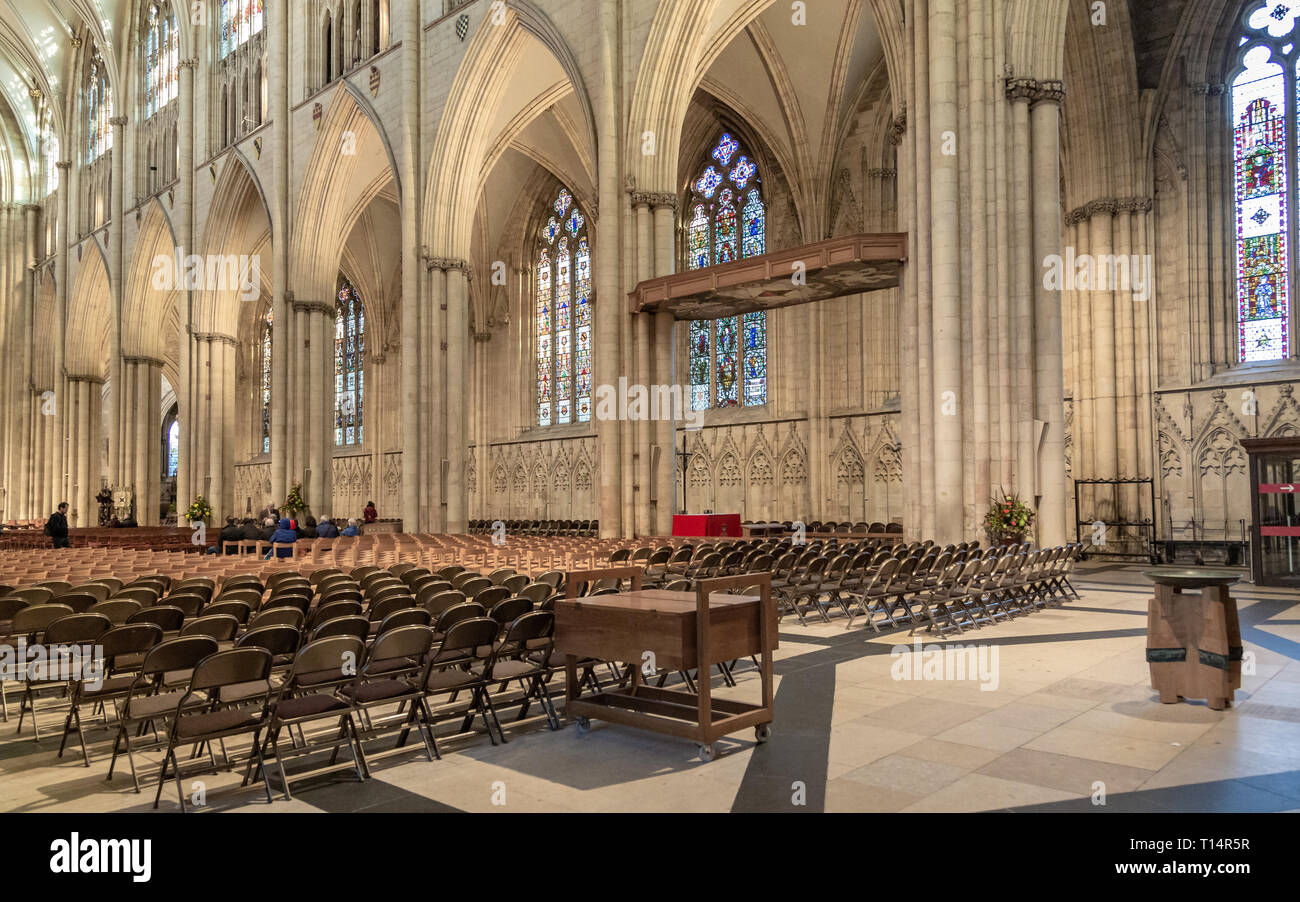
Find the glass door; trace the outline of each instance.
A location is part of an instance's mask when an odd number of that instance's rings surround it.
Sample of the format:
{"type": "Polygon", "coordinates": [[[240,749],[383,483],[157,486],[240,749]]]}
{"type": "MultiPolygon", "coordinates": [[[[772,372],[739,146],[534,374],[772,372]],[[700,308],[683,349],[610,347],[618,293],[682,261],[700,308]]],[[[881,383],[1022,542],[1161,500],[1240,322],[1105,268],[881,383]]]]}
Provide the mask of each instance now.
{"type": "Polygon", "coordinates": [[[1257,501],[1262,584],[1300,586],[1300,512],[1297,508],[1297,495],[1300,491],[1300,452],[1262,452],[1258,457],[1258,492],[1257,501]]]}

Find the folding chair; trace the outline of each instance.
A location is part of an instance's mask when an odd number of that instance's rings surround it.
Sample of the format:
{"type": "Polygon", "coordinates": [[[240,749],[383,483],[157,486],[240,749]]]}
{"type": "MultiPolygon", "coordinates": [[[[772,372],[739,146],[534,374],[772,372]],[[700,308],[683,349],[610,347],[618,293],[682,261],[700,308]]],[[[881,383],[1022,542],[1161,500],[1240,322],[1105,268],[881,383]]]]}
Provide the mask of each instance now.
{"type": "MultiPolygon", "coordinates": [[[[437,718],[429,710],[423,696],[450,695],[449,705],[461,691],[471,694],[458,735],[468,733],[476,713],[482,716],[491,742],[497,744],[494,727],[502,742],[506,741],[488,692],[488,667],[491,663],[499,627],[497,621],[487,617],[475,617],[455,623],[448,629],[439,647],[429,659],[420,682],[422,689],[421,703],[423,716],[427,718],[429,736],[433,736],[437,718]]],[[[399,746],[404,742],[409,724],[403,730],[399,746]]]]}
{"type": "MultiPolygon", "coordinates": [[[[546,686],[546,679],[554,643],[554,613],[550,611],[529,611],[520,615],[508,626],[505,636],[496,646],[489,661],[481,670],[486,686],[499,681],[503,688],[508,682],[518,680],[525,693],[518,701],[520,709],[515,721],[523,720],[533,700],[542,706],[552,731],[560,729],[561,724],[546,686]]],[[[502,741],[506,741],[498,720],[497,725],[502,741]]]]}
{"type": "MultiPolygon", "coordinates": [[[[263,648],[247,647],[215,653],[196,663],[187,689],[176,707],[160,772],[154,807],[158,808],[170,761],[182,811],[187,811],[182,779],[183,770],[176,754],[177,745],[184,742],[211,748],[212,742],[221,742],[226,763],[233,764],[224,752],[224,739],[251,733],[252,751],[262,772],[268,802],[274,801],[262,758],[260,735],[266,724],[271,692],[269,680],[272,666],[272,654],[263,648]],[[257,698],[242,695],[231,705],[223,698],[223,689],[242,688],[267,681],[260,705],[246,705],[257,698]],[[206,696],[201,708],[191,704],[191,700],[202,697],[206,696]]],[[[217,772],[217,767],[209,751],[210,763],[183,775],[217,772]]]]}
{"type": "Polygon", "coordinates": [[[346,686],[356,689],[359,673],[358,668],[341,666],[344,661],[362,662],[365,651],[364,643],[355,636],[334,636],[310,642],[299,651],[272,708],[263,747],[263,762],[268,744],[279,772],[286,800],[291,800],[290,779],[285,767],[286,758],[312,754],[321,748],[331,748],[332,752],[328,767],[294,775],[297,780],[335,771],[339,746],[347,745],[359,782],[366,779],[368,771],[356,726],[353,704],[337,693],[346,686]],[[303,734],[303,726],[321,720],[334,720],[339,731],[333,738],[314,735],[309,738],[303,734]],[[281,730],[288,728],[291,740],[295,725],[303,738],[302,745],[295,741],[287,752],[280,748],[278,741],[281,730]]]}
{"type": "Polygon", "coordinates": [[[183,694],[181,690],[169,690],[163,685],[166,674],[192,671],[200,661],[218,652],[217,641],[207,636],[189,636],[165,641],[150,649],[125,696],[118,718],[118,726],[107,778],[111,782],[119,754],[125,749],[131,769],[135,792],[140,793],[140,785],[135,765],[131,737],[132,730],[142,730],[149,725],[166,721],[175,710],[183,694]]]}
{"type": "Polygon", "coordinates": [[[98,644],[102,650],[103,660],[102,678],[93,683],[82,679],[73,681],[69,708],[57,757],[62,758],[69,737],[75,725],[85,767],[90,765],[80,713],[81,705],[89,703],[93,707],[114,704],[128,695],[138,672],[121,666],[123,661],[143,657],[163,639],[163,630],[153,623],[135,623],[109,629],[99,637],[98,644]]]}
{"type": "MultiPolygon", "coordinates": [[[[53,688],[67,689],[73,679],[63,672],[74,654],[79,656],[86,646],[93,646],[99,638],[113,626],[103,614],[85,613],[64,616],[50,622],[43,631],[42,642],[45,647],[45,661],[43,665],[33,662],[24,662],[24,691],[20,701],[19,721],[16,733],[21,734],[25,712],[31,712],[35,739],[39,741],[40,737],[36,706],[37,694],[43,690],[53,688]]],[[[82,661],[83,672],[90,662],[82,661]]],[[[19,617],[33,609],[29,608],[19,613],[19,617]]]]}
{"type": "Polygon", "coordinates": [[[352,704],[366,725],[365,738],[370,739],[382,734],[368,714],[372,708],[399,705],[399,713],[390,717],[390,722],[401,716],[401,709],[409,705],[409,711],[402,722],[399,739],[394,748],[370,757],[385,757],[398,751],[404,746],[411,726],[416,725],[420,731],[430,761],[441,756],[428,725],[423,689],[418,676],[433,644],[433,632],[424,626],[406,626],[391,631],[376,639],[353,684],[339,688],[340,696],[352,704]]]}

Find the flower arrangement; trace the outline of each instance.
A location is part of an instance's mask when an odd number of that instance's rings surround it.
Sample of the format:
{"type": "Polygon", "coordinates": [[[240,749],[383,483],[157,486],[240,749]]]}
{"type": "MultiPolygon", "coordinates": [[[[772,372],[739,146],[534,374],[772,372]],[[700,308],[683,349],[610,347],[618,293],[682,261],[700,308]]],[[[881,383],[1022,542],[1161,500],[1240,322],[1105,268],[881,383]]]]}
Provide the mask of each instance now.
{"type": "Polygon", "coordinates": [[[286,511],[291,514],[305,509],[306,505],[302,498],[302,486],[301,482],[296,482],[292,486],[283,506],[286,511]]]}
{"type": "Polygon", "coordinates": [[[984,527],[991,542],[1010,542],[1014,543],[1022,541],[1026,532],[1033,525],[1034,513],[1020,498],[1018,494],[1008,495],[1004,492],[1001,499],[993,498],[990,508],[984,519],[984,527]]]}
{"type": "Polygon", "coordinates": [[[185,512],[185,517],[191,524],[202,522],[206,523],[212,514],[212,509],[210,504],[204,496],[199,494],[192,502],[185,512]]]}

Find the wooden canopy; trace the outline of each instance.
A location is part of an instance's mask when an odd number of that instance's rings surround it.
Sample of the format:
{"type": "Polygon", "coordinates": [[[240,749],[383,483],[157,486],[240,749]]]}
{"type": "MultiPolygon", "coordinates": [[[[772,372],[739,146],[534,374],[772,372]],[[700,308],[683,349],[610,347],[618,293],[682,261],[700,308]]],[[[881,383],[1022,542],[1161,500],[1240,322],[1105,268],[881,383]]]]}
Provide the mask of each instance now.
{"type": "Polygon", "coordinates": [[[720,265],[668,275],[640,282],[629,294],[629,306],[632,313],[669,311],[679,320],[712,319],[749,312],[789,306],[899,286],[901,265],[907,258],[907,233],[873,233],[838,237],[720,265]]]}

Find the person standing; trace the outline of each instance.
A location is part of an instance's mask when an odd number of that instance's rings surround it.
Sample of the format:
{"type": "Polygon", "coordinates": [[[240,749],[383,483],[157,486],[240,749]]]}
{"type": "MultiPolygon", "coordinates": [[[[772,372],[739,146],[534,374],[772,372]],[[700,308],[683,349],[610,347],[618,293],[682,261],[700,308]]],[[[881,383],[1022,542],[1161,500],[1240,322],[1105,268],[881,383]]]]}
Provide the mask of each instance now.
{"type": "Polygon", "coordinates": [[[52,538],[52,548],[70,548],[68,534],[67,511],[69,507],[68,502],[61,502],[56,511],[49,516],[45,528],[45,534],[52,538]]]}
{"type": "Polygon", "coordinates": [[[368,524],[376,521],[378,516],[376,508],[373,501],[369,501],[363,511],[364,522],[368,524]]]}

